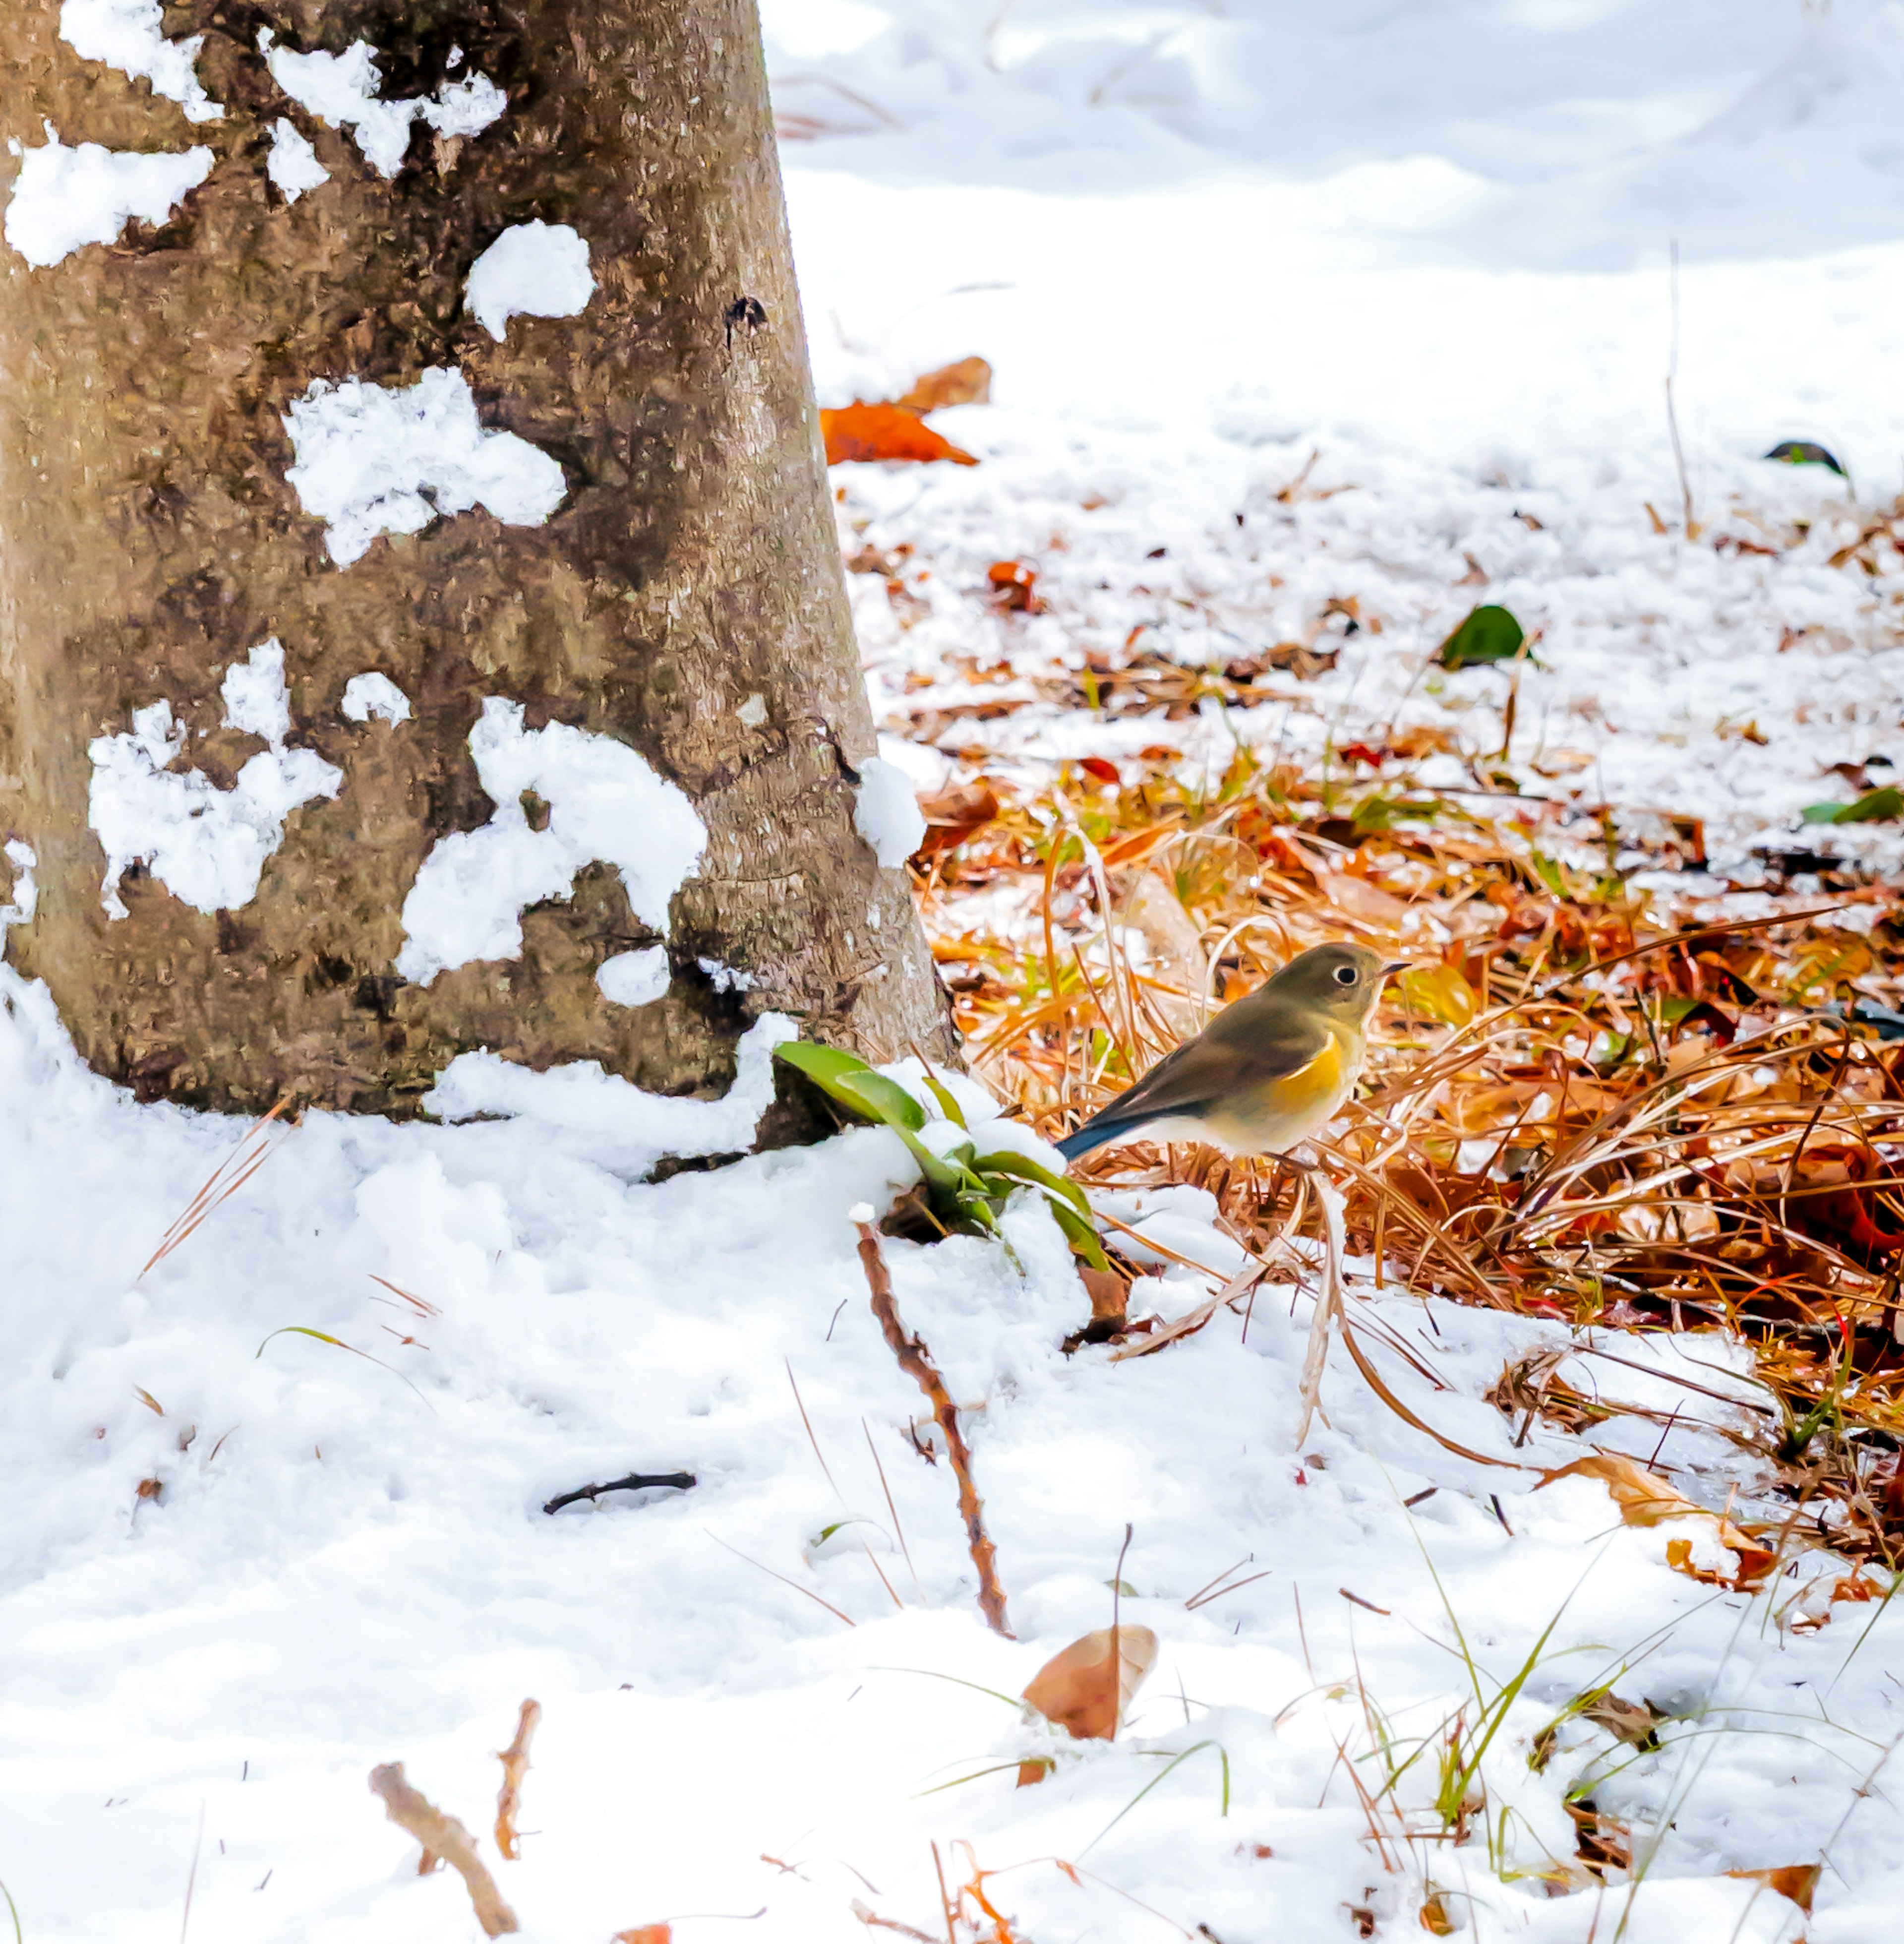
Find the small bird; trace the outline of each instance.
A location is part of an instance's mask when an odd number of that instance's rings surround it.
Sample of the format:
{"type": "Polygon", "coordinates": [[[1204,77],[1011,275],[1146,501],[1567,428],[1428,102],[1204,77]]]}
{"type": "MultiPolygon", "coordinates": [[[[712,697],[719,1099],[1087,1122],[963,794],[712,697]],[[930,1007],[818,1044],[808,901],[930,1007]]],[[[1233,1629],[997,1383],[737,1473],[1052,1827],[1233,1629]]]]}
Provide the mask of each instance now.
{"type": "Polygon", "coordinates": [[[1068,1161],[1132,1135],[1210,1142],[1234,1154],[1283,1153],[1328,1122],[1350,1096],[1364,1060],[1366,1020],[1386,977],[1404,966],[1358,945],[1331,942],[1300,953],[1257,990],[1228,1007],[1198,1035],[1176,1048],[1102,1112],[1057,1145],[1068,1161]]]}

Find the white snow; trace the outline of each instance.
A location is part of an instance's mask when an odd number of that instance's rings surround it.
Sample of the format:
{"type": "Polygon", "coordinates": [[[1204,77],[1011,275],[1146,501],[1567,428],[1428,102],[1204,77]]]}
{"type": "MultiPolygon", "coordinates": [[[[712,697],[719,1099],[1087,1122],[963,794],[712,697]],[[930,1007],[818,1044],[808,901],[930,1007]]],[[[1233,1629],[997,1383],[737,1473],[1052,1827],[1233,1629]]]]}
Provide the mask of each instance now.
{"type": "Polygon", "coordinates": [[[403,691],[386,675],[373,670],[352,677],[346,686],[341,703],[342,713],[349,720],[363,724],[375,716],[394,726],[411,718],[411,703],[403,691]]]}
{"type": "Polygon", "coordinates": [[[671,974],[666,948],[657,946],[616,955],[604,961],[597,970],[596,982],[604,996],[616,1004],[630,1007],[647,1004],[664,996],[670,983],[671,974]]]}
{"type": "Polygon", "coordinates": [[[753,1142],[759,1118],[775,1096],[773,1048],[798,1035],[792,1020],[767,1013],[749,1027],[737,1044],[736,1076],[727,1092],[716,1100],[648,1094],[587,1060],[536,1072],[487,1052],[465,1054],[454,1060],[423,1102],[427,1110],[447,1122],[497,1118],[516,1121],[539,1145],[629,1178],[645,1174],[661,1158],[740,1153],[753,1142]]]}
{"type": "Polygon", "coordinates": [[[23,840],[11,839],[0,850],[11,867],[13,881],[8,903],[0,907],[0,944],[3,944],[5,930],[9,924],[30,923],[37,908],[37,889],[34,873],[38,861],[35,849],[23,840]]]}
{"type": "Polygon", "coordinates": [[[180,153],[114,151],[90,141],[67,147],[48,123],[45,145],[22,150],[4,225],[7,244],[30,264],[40,269],[56,264],[90,243],[112,243],[134,218],[157,226],[165,223],[186,194],[204,182],[214,165],[214,152],[201,146],[180,153]]]}
{"type": "Polygon", "coordinates": [[[195,60],[204,42],[202,34],[175,42],[164,36],[160,0],[63,0],[60,14],[60,36],[83,58],[113,66],[131,78],[147,79],[156,94],[181,103],[188,120],[201,123],[223,118],[224,109],[208,96],[195,72],[195,60]]]}
{"type": "Polygon", "coordinates": [[[260,737],[275,750],[281,749],[290,733],[291,724],[288,691],[285,678],[285,654],[281,643],[274,637],[251,649],[246,662],[230,666],[220,686],[224,705],[223,725],[260,737]]]}
{"type": "Polygon", "coordinates": [[[267,174],[289,203],[294,204],[302,195],[329,180],[329,172],[318,159],[314,146],[287,117],[280,117],[275,122],[273,143],[267,161],[267,174]]]}
{"type": "Polygon", "coordinates": [[[751,989],[755,982],[753,975],[709,958],[703,957],[697,960],[698,967],[709,979],[717,992],[744,992],[751,989]]]}
{"type": "Polygon", "coordinates": [[[441,971],[472,962],[515,958],[521,950],[521,914],[531,904],[568,897],[577,871],[598,860],[617,867],[635,917],[666,937],[673,895],[696,871],[708,840],[706,829],[685,792],[657,774],[637,751],[614,738],[553,721],[539,731],[525,731],[522,704],[491,696],[468,740],[480,780],[497,807],[487,825],[440,838],[424,861],[403,906],[405,941],[395,965],[402,977],[427,984],[441,971]],[[531,792],[548,807],[546,829],[532,829],[521,798],[531,792]]]}
{"type": "Polygon", "coordinates": [[[410,387],[382,387],[352,378],[336,386],[317,380],[284,417],[297,460],[286,475],[306,512],[328,522],[328,550],[340,567],[360,559],[379,534],[420,532],[435,518],[481,506],[507,525],[543,524],[564,497],[566,486],[560,463],[514,433],[483,428],[466,380],[459,371],[433,367],[410,387]]]}
{"type": "Polygon", "coordinates": [[[260,29],[258,42],[273,78],[286,94],[331,128],[349,128],[363,156],[387,180],[394,178],[402,166],[414,122],[420,118],[444,136],[466,136],[481,132],[506,112],[507,97],[489,78],[479,73],[440,85],[436,97],[384,100],[376,48],[361,38],[337,56],[319,50],[301,54],[276,43],[271,29],[260,29]]]}
{"type": "Polygon", "coordinates": [[[229,791],[220,791],[201,771],[170,767],[184,749],[187,731],[175,722],[168,700],[134,712],[132,731],[96,738],[88,746],[92,770],[88,820],[107,857],[101,904],[115,921],[128,915],[118,886],[133,864],[143,863],[175,896],[204,912],[242,907],[257,895],[265,862],[281,846],[288,818],[305,804],[338,795],[343,774],[309,749],[286,747],[291,726],[281,646],[274,638],[251,650],[248,662],[231,665],[223,684],[226,725],[258,736],[269,747],[245,761],[229,791]]]}
{"type": "Polygon", "coordinates": [[[922,842],[927,827],[909,777],[900,766],[875,756],[861,763],[854,817],[855,828],[875,854],[882,869],[901,866],[922,842]]]}
{"type": "Polygon", "coordinates": [[[538,220],[512,226],[504,231],[475,262],[466,281],[468,308],[494,340],[503,340],[510,318],[519,314],[544,318],[568,318],[581,314],[595,288],[586,241],[570,225],[549,225],[538,220]]]}

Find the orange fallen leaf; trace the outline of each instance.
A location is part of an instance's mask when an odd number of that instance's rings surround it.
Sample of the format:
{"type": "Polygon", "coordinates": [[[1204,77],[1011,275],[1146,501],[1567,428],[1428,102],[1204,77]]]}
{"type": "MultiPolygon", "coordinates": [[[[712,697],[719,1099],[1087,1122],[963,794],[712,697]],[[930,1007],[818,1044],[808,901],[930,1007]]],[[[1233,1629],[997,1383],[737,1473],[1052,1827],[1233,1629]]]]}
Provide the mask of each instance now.
{"type": "Polygon", "coordinates": [[[1737,1556],[1737,1573],[1728,1576],[1696,1564],[1690,1539],[1670,1538],[1666,1548],[1668,1565],[1706,1583],[1742,1588],[1757,1581],[1775,1562],[1776,1553],[1725,1518],[1685,1500],[1663,1480],[1632,1460],[1617,1454],[1600,1453],[1573,1462],[1545,1475],[1539,1489],[1568,1475],[1591,1478],[1604,1483],[1627,1524],[1644,1528],[1682,1518],[1707,1523],[1721,1544],[1737,1556]]]}
{"type": "Polygon", "coordinates": [[[672,1927],[667,1922],[631,1928],[615,1934],[611,1944],[672,1944],[672,1927]]]}
{"type": "Polygon", "coordinates": [[[921,375],[896,402],[920,414],[954,405],[989,403],[992,368],[985,358],[972,355],[921,375]]]}
{"type": "Polygon", "coordinates": [[[1007,612],[1038,613],[1044,606],[1035,592],[1038,577],[1036,570],[1026,562],[1007,560],[994,562],[988,570],[988,580],[998,605],[1007,612]]]}
{"type": "Polygon", "coordinates": [[[1023,1698],[1035,1710],[1077,1739],[1114,1739],[1127,1707],[1156,1660],[1158,1643],[1154,1630],[1139,1625],[1095,1630],[1075,1641],[1045,1664],[1024,1691],[1023,1698]]]}
{"type": "Polygon", "coordinates": [[[1812,1913],[1813,1895],[1822,1872],[1822,1865],[1810,1864],[1761,1869],[1736,1870],[1724,1873],[1731,1878],[1758,1881],[1789,1899],[1808,1916],[1812,1913]]]}
{"type": "Polygon", "coordinates": [[[924,462],[945,460],[962,465],[977,465],[978,460],[952,444],[901,404],[857,401],[850,406],[820,412],[827,463],[869,463],[889,460],[924,462]]]}

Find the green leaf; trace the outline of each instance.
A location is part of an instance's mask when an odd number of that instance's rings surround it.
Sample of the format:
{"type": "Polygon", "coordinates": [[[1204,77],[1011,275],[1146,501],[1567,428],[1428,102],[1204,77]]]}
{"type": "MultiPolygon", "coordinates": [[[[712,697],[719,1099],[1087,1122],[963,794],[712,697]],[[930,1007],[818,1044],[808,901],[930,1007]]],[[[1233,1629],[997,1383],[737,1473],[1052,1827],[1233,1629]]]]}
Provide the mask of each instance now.
{"type": "Polygon", "coordinates": [[[1792,465],[1820,465],[1841,478],[1846,476],[1843,467],[1828,449],[1815,442],[1808,441],[1782,441],[1764,455],[1765,458],[1792,465]]]}
{"type": "Polygon", "coordinates": [[[1091,1224],[1063,1204],[1053,1199],[1048,1203],[1055,1220],[1073,1249],[1092,1269],[1108,1272],[1109,1266],[1098,1235],[1091,1224]]]}
{"type": "Polygon", "coordinates": [[[903,1130],[916,1131],[926,1124],[926,1111],[908,1091],[857,1056],[838,1048],[802,1041],[789,1041],[776,1048],[776,1057],[805,1075],[831,1097],[863,1119],[903,1130]]]}
{"type": "Polygon", "coordinates": [[[1004,1150],[977,1158],[974,1166],[980,1172],[996,1174],[1036,1185],[1050,1195],[1070,1204],[1081,1215],[1089,1215],[1089,1203],[1077,1184],[1013,1150],[1004,1150]]]}
{"type": "Polygon", "coordinates": [[[1845,824],[1870,821],[1896,822],[1904,817],[1904,791],[1896,786],[1886,786],[1869,792],[1850,804],[1820,803],[1806,807],[1802,812],[1802,821],[1810,825],[1845,824]]]}
{"type": "Polygon", "coordinates": [[[965,1118],[955,1097],[937,1078],[927,1067],[924,1073],[925,1082],[940,1108],[943,1118],[962,1128],[967,1127],[965,1118]]]}
{"type": "Polygon", "coordinates": [[[1450,671],[1513,660],[1521,654],[1526,638],[1521,624],[1509,610],[1497,604],[1478,605],[1441,644],[1435,658],[1441,666],[1450,671]]]}

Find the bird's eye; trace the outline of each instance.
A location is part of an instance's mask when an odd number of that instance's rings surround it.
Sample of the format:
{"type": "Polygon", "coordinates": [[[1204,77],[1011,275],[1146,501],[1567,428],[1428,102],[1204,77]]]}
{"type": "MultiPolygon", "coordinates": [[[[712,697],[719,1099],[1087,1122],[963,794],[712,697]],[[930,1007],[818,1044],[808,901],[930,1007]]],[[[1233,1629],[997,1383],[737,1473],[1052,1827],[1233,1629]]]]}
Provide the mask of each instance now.
{"type": "Polygon", "coordinates": [[[1345,986],[1350,986],[1357,983],[1358,974],[1355,967],[1344,964],[1336,968],[1334,977],[1337,983],[1345,986]]]}

